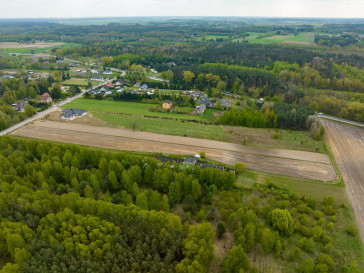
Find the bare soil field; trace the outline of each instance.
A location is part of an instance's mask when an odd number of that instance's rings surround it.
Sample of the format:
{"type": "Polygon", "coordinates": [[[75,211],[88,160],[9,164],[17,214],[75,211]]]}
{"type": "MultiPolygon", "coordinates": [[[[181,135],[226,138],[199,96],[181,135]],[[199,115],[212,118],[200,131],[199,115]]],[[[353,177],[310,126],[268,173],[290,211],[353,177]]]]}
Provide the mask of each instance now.
{"type": "Polygon", "coordinates": [[[337,163],[342,175],[346,188],[347,193],[352,205],[360,235],[364,244],[364,129],[346,124],[322,119],[325,126],[327,139],[337,163]]]}
{"type": "Polygon", "coordinates": [[[32,43],[28,44],[13,42],[0,42],[0,49],[3,48],[23,48],[34,49],[50,47],[57,46],[64,44],[65,43],[32,43]]]}
{"type": "Polygon", "coordinates": [[[130,130],[118,128],[112,128],[86,125],[67,122],[45,121],[37,121],[33,124],[30,124],[12,133],[14,135],[75,144],[92,146],[110,149],[159,153],[182,154],[193,154],[201,152],[205,152],[208,158],[233,166],[237,162],[245,162],[248,169],[264,172],[284,175],[315,180],[328,181],[334,180],[336,176],[334,169],[327,155],[308,152],[268,148],[246,146],[216,141],[184,137],[157,134],[130,130]]]}

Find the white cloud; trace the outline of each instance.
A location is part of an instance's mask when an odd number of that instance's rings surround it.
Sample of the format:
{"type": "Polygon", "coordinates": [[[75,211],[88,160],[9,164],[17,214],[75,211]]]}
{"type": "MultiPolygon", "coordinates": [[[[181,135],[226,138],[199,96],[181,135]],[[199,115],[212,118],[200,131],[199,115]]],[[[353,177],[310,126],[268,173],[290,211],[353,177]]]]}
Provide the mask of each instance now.
{"type": "Polygon", "coordinates": [[[74,17],[143,16],[258,16],[281,17],[354,17],[358,18],[363,17],[364,4],[364,0],[52,0],[0,0],[0,18],[5,18],[74,17]]]}

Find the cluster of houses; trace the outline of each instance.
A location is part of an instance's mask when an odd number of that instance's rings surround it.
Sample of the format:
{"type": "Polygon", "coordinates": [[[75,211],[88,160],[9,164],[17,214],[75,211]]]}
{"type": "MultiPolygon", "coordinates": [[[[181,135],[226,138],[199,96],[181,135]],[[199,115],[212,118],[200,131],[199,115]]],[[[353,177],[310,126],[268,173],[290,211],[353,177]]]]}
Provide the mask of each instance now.
{"type": "Polygon", "coordinates": [[[103,79],[103,77],[101,76],[96,76],[99,74],[108,75],[112,75],[113,72],[109,69],[106,69],[102,72],[101,72],[96,68],[94,68],[90,70],[82,70],[80,69],[76,71],[81,74],[85,74],[90,73],[96,75],[92,77],[91,80],[96,81],[102,81],[103,79]]]}
{"type": "MultiPolygon", "coordinates": [[[[25,100],[26,101],[22,101],[17,103],[13,103],[12,106],[13,106],[15,111],[18,112],[24,112],[24,109],[27,104],[28,106],[28,102],[26,97],[25,100]]],[[[52,99],[49,93],[43,93],[40,100],[43,103],[48,103],[52,102],[52,99]]]]}
{"type": "MultiPolygon", "coordinates": [[[[30,71],[27,71],[26,75],[22,76],[22,78],[27,78],[29,80],[40,80],[40,78],[45,77],[43,78],[48,78],[49,76],[45,74],[39,73],[38,74],[33,71],[29,70],[30,71]]],[[[12,75],[11,73],[3,75],[1,78],[6,80],[13,79],[15,75],[17,72],[14,71],[12,75]]]]}

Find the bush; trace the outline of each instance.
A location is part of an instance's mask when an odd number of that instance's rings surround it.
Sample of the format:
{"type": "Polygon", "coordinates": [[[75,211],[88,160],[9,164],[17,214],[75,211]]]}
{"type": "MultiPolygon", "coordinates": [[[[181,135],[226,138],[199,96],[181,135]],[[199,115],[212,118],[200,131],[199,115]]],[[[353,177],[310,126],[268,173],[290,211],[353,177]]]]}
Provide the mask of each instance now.
{"type": "Polygon", "coordinates": [[[300,259],[301,255],[301,250],[297,247],[296,247],[292,250],[293,251],[289,253],[288,258],[291,261],[298,261],[300,259]]]}
{"type": "Polygon", "coordinates": [[[239,162],[238,161],[235,165],[235,170],[237,174],[240,174],[246,170],[246,166],[245,163],[239,162]]]}
{"type": "Polygon", "coordinates": [[[199,154],[201,158],[206,158],[206,156],[205,152],[200,152],[199,154]]]}
{"type": "Polygon", "coordinates": [[[219,222],[217,226],[217,234],[219,239],[221,239],[226,231],[226,229],[223,223],[221,222],[219,222]]]}
{"type": "Polygon", "coordinates": [[[350,226],[346,227],[345,231],[350,235],[352,236],[356,236],[358,232],[356,227],[353,225],[348,225],[350,226]]]}
{"type": "Polygon", "coordinates": [[[274,140],[275,139],[279,139],[281,137],[279,133],[275,132],[273,135],[274,140]]]}
{"type": "Polygon", "coordinates": [[[299,272],[302,273],[313,273],[314,271],[314,263],[312,259],[309,258],[307,259],[301,263],[301,264],[298,269],[299,272]]]}

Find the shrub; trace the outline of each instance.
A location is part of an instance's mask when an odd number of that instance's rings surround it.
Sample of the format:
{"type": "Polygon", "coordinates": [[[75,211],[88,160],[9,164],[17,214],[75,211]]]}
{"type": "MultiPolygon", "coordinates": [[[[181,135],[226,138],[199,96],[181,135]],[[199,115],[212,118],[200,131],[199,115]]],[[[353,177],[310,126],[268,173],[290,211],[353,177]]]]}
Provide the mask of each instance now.
{"type": "Polygon", "coordinates": [[[299,272],[302,273],[313,273],[314,271],[314,263],[312,259],[309,258],[307,259],[301,263],[301,264],[298,269],[299,272]]]}
{"type": "Polygon", "coordinates": [[[199,154],[201,158],[206,158],[206,156],[205,152],[200,152],[199,154]]]}
{"type": "Polygon", "coordinates": [[[221,239],[226,231],[226,229],[223,223],[221,222],[219,222],[217,226],[217,234],[219,239],[221,239]]]}
{"type": "Polygon", "coordinates": [[[235,165],[235,170],[237,174],[240,174],[246,170],[246,166],[245,163],[239,162],[238,161],[235,165]]]}
{"type": "Polygon", "coordinates": [[[275,132],[273,135],[274,140],[275,139],[279,139],[281,137],[279,133],[275,132]]]}
{"type": "Polygon", "coordinates": [[[288,258],[291,261],[298,261],[300,259],[301,255],[301,250],[297,247],[296,247],[289,253],[288,258]]]}
{"type": "Polygon", "coordinates": [[[355,226],[354,225],[350,225],[348,226],[347,226],[345,230],[348,234],[352,236],[356,236],[358,232],[355,226]]]}
{"type": "Polygon", "coordinates": [[[279,231],[284,233],[288,235],[292,234],[294,230],[294,222],[292,217],[290,213],[287,209],[281,210],[283,209],[276,209],[272,211],[272,220],[273,226],[279,230],[279,231]]]}

